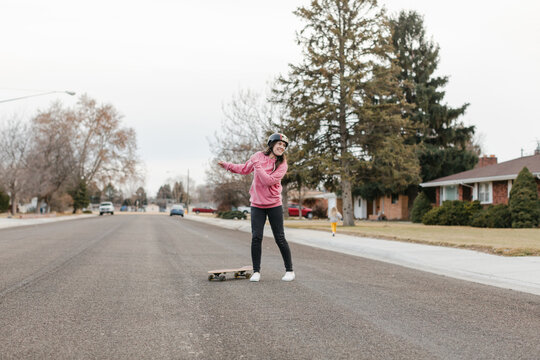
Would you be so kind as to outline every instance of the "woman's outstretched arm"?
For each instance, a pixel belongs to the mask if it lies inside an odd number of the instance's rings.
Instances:
[[[244,164],[235,164],[222,161],[219,161],[218,164],[223,168],[228,171],[239,174],[245,175],[250,173],[253,172],[254,166],[253,168],[253,163],[249,160]]]

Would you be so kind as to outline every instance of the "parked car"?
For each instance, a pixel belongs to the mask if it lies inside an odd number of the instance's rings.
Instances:
[[[245,214],[249,214],[251,210],[251,207],[247,206],[239,206],[238,208],[237,206],[237,211],[243,212]]]
[[[299,205],[297,204],[291,203],[293,204],[288,204],[288,210],[289,216],[294,217],[294,216],[298,217],[299,215]],[[313,214],[312,209],[304,206],[302,206],[302,216],[309,219],[313,218]]]
[[[100,216],[104,214],[105,213],[109,213],[112,215],[114,215],[114,207],[112,203],[113,202],[102,202],[99,207],[99,210]]]
[[[170,211],[170,216],[174,216],[177,215],[183,217],[184,217],[184,209],[182,205],[173,205]]]
[[[204,207],[193,207],[191,211],[197,214],[202,213],[211,213],[213,214],[217,212],[217,210],[213,208],[206,206]]]

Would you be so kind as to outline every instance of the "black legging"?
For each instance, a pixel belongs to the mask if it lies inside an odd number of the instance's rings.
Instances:
[[[280,250],[284,263],[286,271],[293,271],[290,249],[285,238],[283,222],[283,210],[282,206],[271,208],[259,208],[251,206],[251,217],[252,235],[251,252],[254,272],[260,272],[263,232],[267,216],[270,223],[274,238]]]

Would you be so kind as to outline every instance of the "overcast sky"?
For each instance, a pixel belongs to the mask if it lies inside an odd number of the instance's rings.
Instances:
[[[303,25],[291,12],[301,5],[307,5],[310,1],[284,0],[261,1],[251,0],[211,0],[205,1],[157,0],[147,1],[3,0],[0,4],[0,31],[3,35],[0,50],[0,100],[52,90],[72,90],[79,95],[54,94],[0,104],[0,120],[14,114],[29,119],[39,109],[46,109],[54,99],[59,99],[67,106],[72,106],[80,94],[85,93],[101,103],[112,103],[124,116],[124,125],[135,128],[138,136],[139,152],[146,168],[146,190],[152,196],[166,179],[190,175],[198,184],[205,183],[205,170],[211,157],[208,140],[219,128],[223,117],[222,108],[238,91],[248,89],[263,93],[276,76],[287,72],[289,63],[299,63],[300,51],[295,42],[295,33]],[[522,149],[530,155],[540,137],[540,117],[537,107],[540,90],[540,2],[535,0],[487,1],[386,0],[380,2],[391,14],[403,9],[419,11],[424,17],[427,33],[441,48],[438,75],[450,76],[445,99],[450,106],[459,106],[467,102],[471,104],[463,120],[468,125],[475,125],[484,150],[504,161],[519,157]]]

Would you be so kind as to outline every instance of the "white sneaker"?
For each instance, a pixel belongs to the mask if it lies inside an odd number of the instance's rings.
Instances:
[[[295,278],[295,274],[292,270],[291,272],[286,272],[284,276],[282,278],[283,281],[293,281]]]
[[[259,282],[260,280],[260,273],[258,272],[256,272],[252,274],[249,280],[252,282]]]

